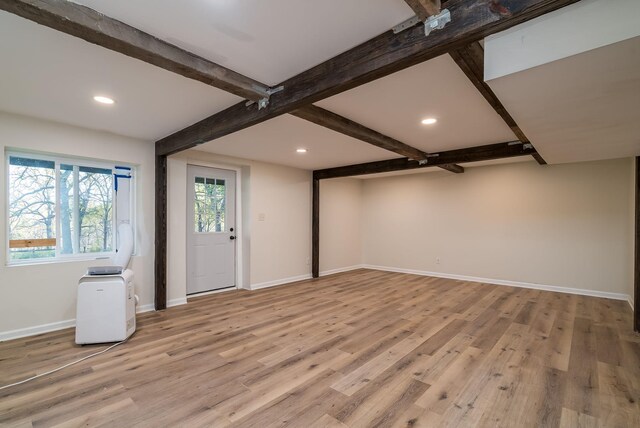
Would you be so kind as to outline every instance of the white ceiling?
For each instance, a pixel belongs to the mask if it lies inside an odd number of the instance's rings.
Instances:
[[[413,13],[403,0],[232,0],[108,0],[75,0],[80,3],[233,70],[269,85],[275,85],[332,57],[382,33],[408,18],[412,17]]]
[[[640,4],[639,0],[583,0],[563,9],[527,22],[501,33],[488,37],[485,41],[485,79],[527,136],[548,163],[560,163],[619,158],[640,155],[640,41],[639,13]]]
[[[558,163],[640,156],[640,36],[631,39],[569,57],[490,81],[490,85],[524,132],[547,162]]]
[[[108,131],[122,135],[149,140],[159,139],[200,119],[240,101],[238,97],[228,93],[64,34],[5,12],[0,12],[0,55],[2,65],[0,69],[0,110],[31,116],[87,128]],[[108,107],[95,103],[92,98],[96,93],[113,97],[118,103]]]
[[[238,157],[245,158],[310,170],[388,159],[400,156],[393,153],[290,115],[283,115],[271,120],[199,146],[197,150]],[[296,153],[297,148],[307,148],[309,153],[301,154]]]
[[[432,152],[496,143],[512,141],[517,139],[510,129],[490,106],[448,54],[434,59],[321,101],[318,105],[422,150]],[[421,125],[421,120],[428,117],[438,118],[437,124],[430,126]]]

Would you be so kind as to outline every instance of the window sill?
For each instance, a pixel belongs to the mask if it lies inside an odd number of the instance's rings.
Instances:
[[[94,262],[100,260],[110,260],[116,253],[111,253],[103,255],[91,257],[74,257],[53,259],[39,260],[14,261],[6,262],[5,266],[9,268],[16,267],[30,266],[39,265],[48,265],[65,263]]]

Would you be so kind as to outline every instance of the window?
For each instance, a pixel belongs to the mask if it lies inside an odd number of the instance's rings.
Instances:
[[[115,247],[115,214],[114,165],[87,161],[43,157],[25,154],[9,154],[8,159],[8,195],[9,263],[17,263],[42,259],[49,259],[103,255],[113,252]]]
[[[195,192],[194,211],[195,219],[194,223],[195,227],[195,232],[202,233],[225,232],[225,208],[226,194],[225,180],[199,177],[195,177]]]

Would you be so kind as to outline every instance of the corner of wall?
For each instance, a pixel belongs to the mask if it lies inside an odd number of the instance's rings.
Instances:
[[[629,177],[630,183],[629,198],[629,218],[630,224],[629,229],[631,230],[628,247],[629,257],[629,280],[628,285],[629,303],[634,312],[635,292],[635,265],[636,261],[635,256],[636,218],[635,220],[636,212],[636,168],[640,167],[640,165],[636,165],[637,159],[633,157],[629,159],[631,164]]]

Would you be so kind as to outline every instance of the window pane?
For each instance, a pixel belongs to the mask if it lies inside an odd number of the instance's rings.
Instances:
[[[206,199],[205,182],[204,178],[196,177],[195,181],[195,185],[194,214],[195,215],[194,222],[195,232],[201,233],[207,231],[207,216]]]
[[[89,254],[114,252],[114,245],[115,195],[113,169],[107,162],[104,167],[86,166],[71,160],[54,161],[38,159],[29,155],[9,155],[8,188],[7,203],[9,207],[9,261],[39,258],[54,258],[60,255]],[[129,206],[125,203],[123,209],[128,210]]]
[[[215,191],[215,214],[216,212],[215,231],[220,232],[226,231],[225,230],[226,193],[225,180],[216,180]]]
[[[113,176],[111,170],[84,167],[80,167],[77,174],[78,190],[78,208],[77,212],[79,229],[78,252],[83,253],[109,252],[113,250]]]
[[[225,184],[224,180],[196,177],[194,185],[195,194],[194,205],[194,228],[197,233],[225,232],[225,203],[226,197]]]
[[[55,162],[11,156],[9,164],[9,234],[10,260],[14,260],[55,257]]]

